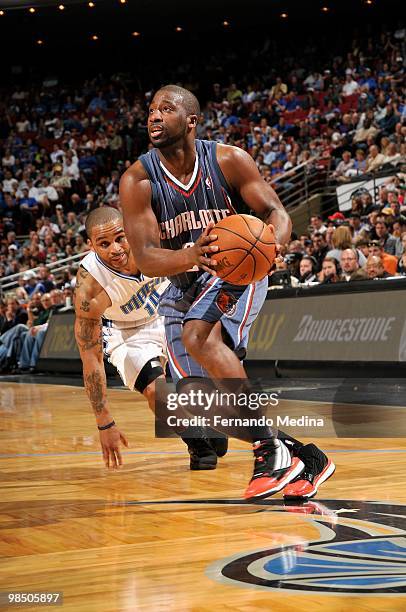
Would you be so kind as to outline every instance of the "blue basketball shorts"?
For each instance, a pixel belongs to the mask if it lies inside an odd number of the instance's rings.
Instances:
[[[209,377],[207,371],[188,354],[182,342],[182,327],[186,321],[194,319],[202,320],[212,323],[221,322],[223,329],[226,333],[227,343],[238,356],[244,354],[248,344],[249,332],[265,300],[268,287],[268,281],[267,277],[260,281],[247,286],[240,286],[232,285],[204,272],[185,292],[171,284],[162,295],[159,306],[159,313],[165,317],[165,330],[167,343],[169,367],[172,377],[175,382],[184,377]]]

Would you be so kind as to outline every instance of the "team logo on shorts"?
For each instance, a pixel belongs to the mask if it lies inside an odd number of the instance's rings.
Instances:
[[[287,544],[237,555],[217,562],[208,568],[207,573],[209,577],[220,582],[263,590],[284,592],[354,595],[384,594],[394,596],[406,593],[406,506],[385,503],[341,500],[328,500],[321,503],[310,501],[302,505],[284,506],[277,500],[272,500],[274,505],[268,508],[274,512],[290,512],[304,515],[304,519],[317,528],[319,535],[308,541],[302,539],[296,543]]]
[[[228,317],[232,317],[235,313],[237,305],[237,298],[233,295],[224,290],[220,290],[217,296],[216,301],[216,305],[223,314]]]

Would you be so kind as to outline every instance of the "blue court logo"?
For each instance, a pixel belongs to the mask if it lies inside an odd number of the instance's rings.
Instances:
[[[290,512],[304,515],[305,521],[311,521],[319,532],[319,537],[300,545],[293,544],[242,554],[217,562],[208,568],[207,572],[210,577],[221,582],[264,590],[274,590],[291,592],[351,595],[368,595],[375,594],[398,595],[406,593],[406,506],[373,502],[331,500],[316,502],[310,501],[302,505],[292,506],[283,505],[279,500],[263,500],[259,505],[266,505],[274,512]]]

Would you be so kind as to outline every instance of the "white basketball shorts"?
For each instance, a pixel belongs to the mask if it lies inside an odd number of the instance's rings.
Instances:
[[[140,372],[146,363],[153,358],[158,358],[165,370],[167,356],[164,323],[163,317],[156,317],[158,318],[137,327],[121,329],[113,325],[112,327],[103,326],[103,350],[109,361],[117,370],[123,382],[130,390],[134,390],[135,383]]]

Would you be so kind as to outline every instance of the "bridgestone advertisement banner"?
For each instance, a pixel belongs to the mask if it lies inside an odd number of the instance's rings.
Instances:
[[[329,361],[377,361],[406,362],[406,290],[392,291],[340,294],[267,300],[251,330],[247,356],[248,360]]]

